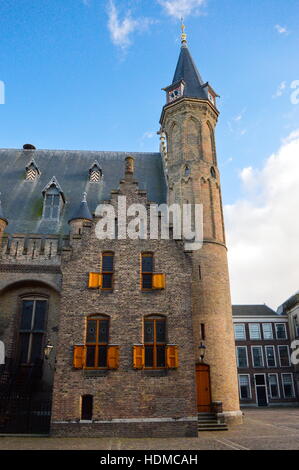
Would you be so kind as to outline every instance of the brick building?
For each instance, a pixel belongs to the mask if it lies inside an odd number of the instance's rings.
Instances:
[[[36,400],[51,400],[51,433],[55,435],[132,436],[193,436],[197,434],[198,412],[217,412],[218,418],[237,423],[241,422],[225,237],[214,131],[218,117],[215,91],[203,81],[192,59],[183,32],[181,50],[172,84],[165,88],[166,98],[160,121],[161,153],[138,153],[87,151],[38,150],[28,144],[21,149],[0,149],[1,191],[0,233],[2,238],[0,269],[0,337],[6,345],[6,363],[1,376],[2,393],[13,396],[29,395]],[[108,203],[117,210],[121,196],[126,196],[128,205],[136,202],[149,210],[149,203],[204,204],[203,246],[198,252],[187,249],[184,240],[143,238],[135,240],[118,238],[100,240],[95,229],[102,220],[97,208],[99,204]],[[206,353],[200,360],[199,345],[203,345]],[[123,229],[116,218],[115,227]]]
[[[279,315],[266,305],[238,305],[233,307],[233,317],[235,334],[240,400],[241,406],[274,406],[280,405],[289,406],[298,405],[298,393],[295,386],[295,369],[291,362],[291,351],[290,347],[291,341],[288,318],[285,314]]]
[[[288,316],[290,336],[292,342],[294,346],[293,350],[299,348],[299,294],[298,292],[292,296],[288,299],[278,308],[278,312]],[[296,388],[299,397],[299,365],[295,363],[294,367],[295,373],[294,379],[295,377]],[[298,354],[296,358],[298,361]]]

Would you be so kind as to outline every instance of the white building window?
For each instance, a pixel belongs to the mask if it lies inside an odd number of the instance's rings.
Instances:
[[[278,381],[278,377],[277,374],[270,374],[268,375],[269,383],[269,387],[270,395],[272,399],[275,399],[280,397]]]
[[[284,397],[287,398],[294,398],[295,396],[294,386],[293,379],[293,374],[282,374],[282,380]]]
[[[277,323],[276,325],[275,323],[276,333],[276,338],[279,339],[287,339],[286,328],[286,327],[285,323]]]
[[[265,340],[272,339],[273,339],[273,335],[272,324],[270,323],[263,323],[262,326],[263,333],[263,337]]]
[[[252,323],[253,324],[249,324],[250,339],[255,340],[260,340],[261,338],[260,324]]]
[[[236,324],[234,325],[235,339],[238,340],[246,340],[245,324]]]
[[[265,347],[266,357],[267,367],[276,367],[275,349],[274,346],[267,346]]]
[[[240,399],[250,399],[251,397],[251,391],[250,384],[249,375],[239,375],[239,383]]]
[[[236,348],[237,358],[237,366],[240,368],[248,368],[248,364],[247,347],[245,346],[239,346]]]
[[[252,357],[253,367],[259,368],[257,367],[263,367],[264,365],[263,355],[262,346],[253,346],[252,349]]]
[[[288,367],[290,366],[290,362],[289,347],[285,345],[281,346],[281,345],[278,346],[280,365],[282,367]]]

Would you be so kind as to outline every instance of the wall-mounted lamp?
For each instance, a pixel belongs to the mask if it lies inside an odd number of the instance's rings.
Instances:
[[[206,351],[206,347],[202,341],[199,347],[200,355],[200,361],[203,362],[205,355]]]
[[[47,344],[44,349],[44,355],[45,359],[49,359],[50,354],[53,349],[53,344],[52,346],[49,340],[48,340]]]

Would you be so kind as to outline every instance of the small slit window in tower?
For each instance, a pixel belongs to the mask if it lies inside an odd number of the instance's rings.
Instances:
[[[216,178],[216,172],[214,168],[215,167],[211,167],[211,176],[214,178]]]
[[[191,175],[191,171],[189,166],[188,165],[185,167],[185,171],[184,176],[187,177]]]

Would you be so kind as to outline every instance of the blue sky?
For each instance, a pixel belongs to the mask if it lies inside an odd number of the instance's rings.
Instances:
[[[0,105],[0,148],[21,148],[24,143],[32,143],[38,148],[143,151],[158,151],[159,116],[166,97],[160,89],[171,83],[179,53],[180,43],[180,15],[184,15],[190,50],[204,80],[209,81],[221,97],[218,103],[221,113],[217,130],[218,159],[221,172],[224,203],[231,206],[247,195],[248,188],[243,176],[262,170],[271,154],[277,152],[284,139],[299,128],[299,106],[291,103],[291,84],[299,78],[299,0],[29,0],[0,0],[0,80],[5,83],[5,104]]]
[[[6,104],[0,106],[0,147],[20,147],[27,141],[40,148],[151,151],[158,149],[157,131],[160,112],[165,98],[161,88],[171,82],[179,52],[180,21],[177,6],[184,10],[190,50],[204,79],[209,81],[220,94],[219,106],[221,113],[217,133],[218,158],[222,169],[224,201],[233,202],[240,190],[237,179],[240,168],[250,165],[258,165],[276,149],[281,139],[295,128],[298,122],[299,110],[290,103],[290,84],[299,77],[299,0],[206,0],[200,8],[201,0],[169,0],[174,9],[172,16],[163,5],[163,0],[62,0],[0,0],[0,79],[6,84]],[[127,19],[133,23],[131,32],[116,45],[108,26],[112,6],[114,6],[119,30]],[[273,97],[281,83],[284,87],[282,96]]]

